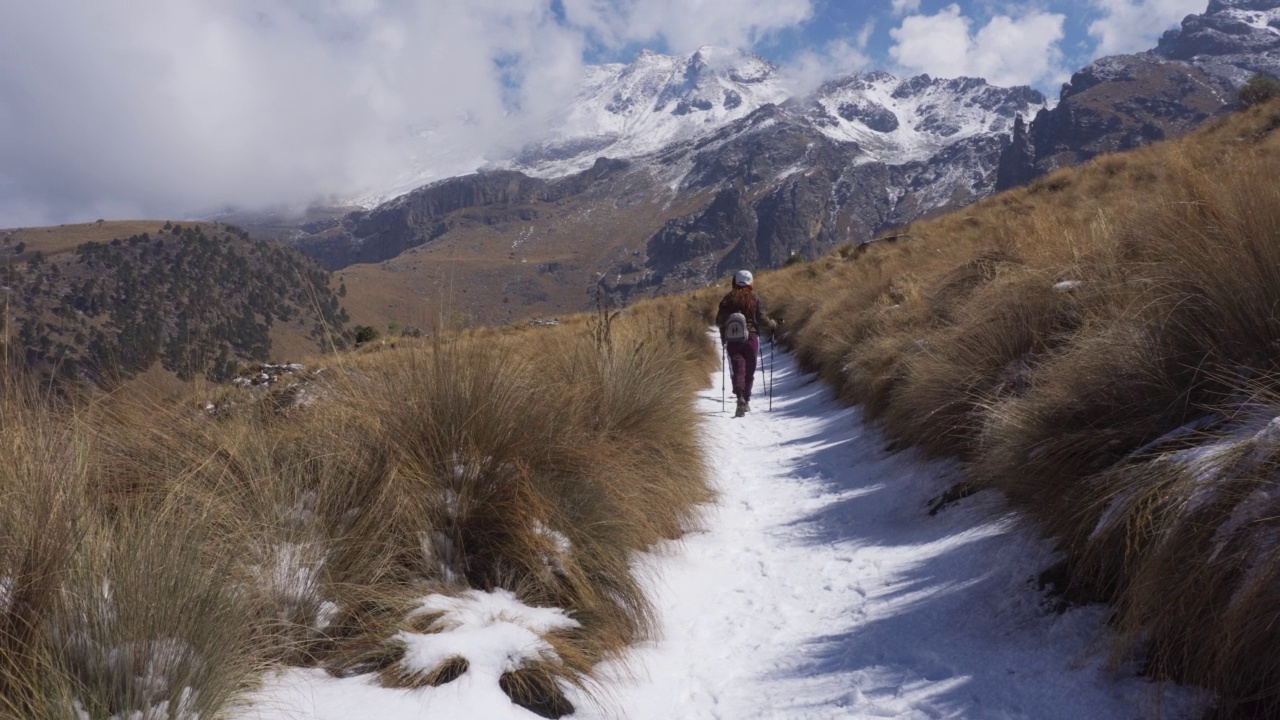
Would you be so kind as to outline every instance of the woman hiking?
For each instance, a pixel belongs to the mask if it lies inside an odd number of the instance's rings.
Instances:
[[[737,399],[735,417],[741,417],[750,411],[750,402],[759,351],[759,338],[762,325],[772,331],[777,323],[766,315],[762,301],[755,293],[752,286],[753,278],[751,271],[741,270],[734,275],[732,282],[733,288],[720,302],[715,322],[720,331],[722,344],[729,359],[734,393]]]

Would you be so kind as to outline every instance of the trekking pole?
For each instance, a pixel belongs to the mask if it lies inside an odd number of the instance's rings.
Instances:
[[[768,390],[767,386],[768,380],[766,369],[763,360],[763,347],[759,342],[760,338],[757,336],[758,362],[758,366],[762,377],[762,381],[766,386],[766,391]]]
[[[722,412],[725,412],[726,396],[726,390],[725,386],[726,382],[725,373],[725,360],[727,351],[723,342],[722,345]]]
[[[770,337],[770,346],[769,381],[768,385],[769,405],[769,410],[772,411],[772,399],[774,379],[774,365],[775,361],[774,354],[776,344],[774,338]]]

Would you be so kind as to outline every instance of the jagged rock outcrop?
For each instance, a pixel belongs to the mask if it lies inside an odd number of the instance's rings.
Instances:
[[[1165,58],[1189,62],[1202,70],[1235,86],[1239,86],[1250,76],[1259,72],[1280,77],[1280,4],[1275,0],[1211,0],[1205,14],[1188,16],[1179,28],[1166,32],[1153,52]]]
[[[1015,123],[1010,143],[1001,153],[997,169],[996,191],[998,192],[1029,183],[1035,176],[1035,149],[1030,139],[1027,124],[1019,117]]]

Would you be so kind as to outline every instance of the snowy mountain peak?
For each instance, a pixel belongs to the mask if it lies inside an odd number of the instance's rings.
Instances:
[[[1280,7],[1280,3],[1276,0],[1210,0],[1208,7],[1205,14],[1209,15],[1231,10],[1254,11],[1264,11]]]
[[[554,122],[547,140],[529,147],[514,160],[513,166],[543,176],[563,175],[588,167],[598,155],[631,158],[650,153],[674,142],[694,139],[745,116],[767,104],[784,102],[789,96],[774,66],[757,56],[730,49],[706,46],[687,56],[670,56],[643,50],[630,64],[599,65],[588,72],[574,101]]]
[[[589,72],[573,104],[557,119],[547,140],[527,147],[509,166],[534,175],[552,177],[584,170],[598,157],[639,158],[678,143],[705,138],[767,106],[785,106],[808,118],[817,131],[838,142],[854,142],[864,145],[871,160],[898,162],[923,158],[952,143],[981,133],[1009,133],[1016,115],[1029,119],[1046,101],[1032,88],[999,89],[978,78],[935,79],[925,74],[903,80],[883,71],[860,73],[830,81],[808,98],[795,98],[777,68],[761,57],[731,49],[705,45],[689,56],[671,56],[642,51],[632,63],[598,66]]]

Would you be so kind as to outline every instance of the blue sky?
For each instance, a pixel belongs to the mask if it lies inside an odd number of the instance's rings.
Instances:
[[[924,72],[939,77],[980,76],[1000,85],[1031,84],[1052,97],[1072,72],[1099,55],[1144,50],[1188,13],[1204,11],[1208,0],[861,0],[41,0],[0,0],[0,227],[131,217],[190,217],[221,207],[303,207],[319,199],[347,200],[423,177],[465,173],[541,135],[552,117],[573,99],[586,63],[630,60],[642,48],[686,54],[707,43],[753,51],[780,65],[798,87],[851,71],[881,69],[903,76]]]
[[[953,5],[977,27],[985,26],[995,16],[1024,17],[1036,11],[1062,15],[1064,36],[1059,44],[1069,65],[1078,66],[1087,63],[1099,43],[1088,34],[1089,23],[1103,19],[1104,13],[1086,3],[1069,0],[999,6],[993,3],[932,1],[922,0],[914,12],[896,14],[889,3],[876,4],[830,0],[814,2],[814,20],[779,32],[777,38],[768,43],[779,58],[784,58],[806,47],[820,46],[829,42],[858,37],[860,33],[868,32],[868,54],[880,65],[892,65],[889,50],[894,42],[889,30],[900,28],[906,16],[935,16]],[[1185,3],[1170,4],[1169,26],[1176,24],[1185,13],[1182,9],[1195,4]]]
[[[992,0],[693,0],[683,4],[658,0],[627,2],[620,0],[554,0],[557,17],[567,25],[586,29],[589,61],[628,61],[640,47],[676,53],[689,52],[691,43],[729,44],[749,49],[782,65],[807,63],[834,73],[854,69],[882,69],[901,74],[924,72],[937,75],[979,74],[1000,84],[1030,84],[1053,96],[1070,73],[1102,55],[1140,51],[1152,47],[1162,32],[1177,25],[1189,13],[1203,12],[1208,0],[1041,0],[1030,2],[1001,2]],[[698,16],[708,17],[714,22],[699,22]]]

